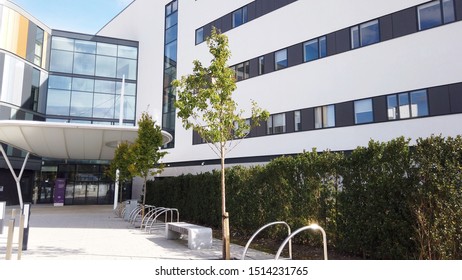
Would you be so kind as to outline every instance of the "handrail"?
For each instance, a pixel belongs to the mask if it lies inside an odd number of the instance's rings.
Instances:
[[[245,247],[242,255],[241,260],[245,260],[245,256],[250,245],[254,238],[262,231],[268,227],[275,225],[282,224],[286,225],[286,226],[288,229],[288,236],[292,235],[291,234],[291,230],[290,227],[286,222],[282,221],[278,221],[270,223],[269,223],[263,226],[255,232],[252,236],[248,241]],[[292,243],[290,239],[289,242],[289,259],[292,259]]]
[[[285,245],[296,235],[301,232],[309,229],[316,230],[320,230],[322,234],[323,241],[324,255],[324,260],[328,260],[327,251],[327,243],[326,234],[323,228],[316,224],[311,224],[311,225],[300,228],[287,237],[283,242],[280,247],[276,255],[275,260],[278,260],[281,253]]]

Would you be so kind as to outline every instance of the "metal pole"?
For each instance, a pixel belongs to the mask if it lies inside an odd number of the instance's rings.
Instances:
[[[121,94],[120,98],[119,115],[119,125],[123,126],[124,112],[124,104],[125,86],[125,75],[123,75],[122,81]]]
[[[117,207],[118,200],[119,186],[119,176],[120,172],[118,168],[116,171],[115,187],[114,194],[114,211]]]
[[[21,258],[23,246],[24,228],[24,223],[25,219],[24,214],[20,214],[19,226],[19,230],[18,247],[18,251],[17,260],[20,260]]]
[[[24,206],[23,212],[24,218],[23,241],[22,239],[22,250],[25,251],[27,250],[28,242],[29,230],[30,212],[31,214],[30,208],[31,210],[31,205],[30,203],[26,203]]]

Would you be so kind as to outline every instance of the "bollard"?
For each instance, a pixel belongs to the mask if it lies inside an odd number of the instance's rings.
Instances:
[[[6,203],[5,201],[1,201],[0,204],[0,234],[3,234],[3,223],[5,219],[6,209]]]
[[[13,243],[14,227],[15,221],[14,219],[10,219],[8,223],[8,230],[7,241],[7,245],[5,259],[7,260],[11,260],[12,251]]]
[[[18,251],[17,260],[20,260],[22,255],[23,246],[24,228],[25,217],[24,214],[22,214],[20,215],[19,226],[19,230],[18,247]]]
[[[29,225],[31,210],[31,205],[30,203],[26,203],[25,205],[24,203],[23,213],[22,213],[24,217],[23,228],[22,232],[23,236],[22,241],[22,251],[27,251],[28,240],[29,234]]]

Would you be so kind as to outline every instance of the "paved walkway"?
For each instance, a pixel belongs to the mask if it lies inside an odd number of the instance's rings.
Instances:
[[[31,211],[29,237],[27,250],[22,253],[22,260],[134,260],[151,259],[174,260],[186,260],[191,259],[200,260],[221,259],[221,241],[214,239],[212,249],[192,250],[188,249],[186,240],[166,240],[163,230],[157,230],[150,234],[144,232],[114,214],[111,206],[74,206],[54,207],[50,205],[33,205]],[[0,237],[0,259],[4,259],[6,248],[7,230],[5,221],[3,233]],[[250,249],[246,258],[251,259],[272,259],[271,255]],[[243,251],[243,247],[231,244],[231,257],[239,259]],[[13,259],[17,259],[18,228],[16,222]],[[8,206],[7,211],[8,218],[12,208],[20,208]]]

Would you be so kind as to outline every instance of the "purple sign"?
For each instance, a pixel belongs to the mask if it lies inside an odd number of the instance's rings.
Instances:
[[[54,195],[54,205],[57,206],[62,206],[64,205],[65,193],[65,185],[66,187],[65,179],[61,179],[59,178],[55,180]]]

